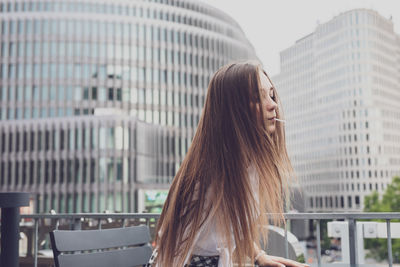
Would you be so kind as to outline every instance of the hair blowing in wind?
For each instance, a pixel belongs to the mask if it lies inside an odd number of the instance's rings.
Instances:
[[[239,266],[244,266],[247,256],[253,260],[254,250],[254,241],[258,245],[261,236],[267,241],[267,226],[271,218],[275,224],[283,223],[284,199],[288,192],[289,181],[293,174],[285,143],[284,125],[276,122],[276,130],[271,134],[267,133],[262,109],[256,109],[254,103],[261,105],[260,79],[259,75],[260,71],[266,75],[259,64],[252,62],[237,62],[226,65],[216,72],[210,82],[203,112],[190,148],[173,181],[158,224],[156,242],[158,249],[157,265],[162,267],[175,266],[183,266],[186,256],[190,251],[197,232],[209,216],[216,216],[218,223],[217,228],[221,232],[230,248],[235,244],[234,257]],[[250,165],[254,166],[259,178],[259,202],[254,198],[247,172]],[[276,117],[283,120],[279,106],[276,110]],[[210,200],[206,202],[206,194],[209,189]]]

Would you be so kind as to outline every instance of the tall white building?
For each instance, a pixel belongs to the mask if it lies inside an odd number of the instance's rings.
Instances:
[[[287,140],[289,152],[304,193],[305,209],[309,211],[362,210],[364,197],[374,191],[383,192],[394,176],[400,175],[400,36],[394,32],[392,21],[369,9],[357,9],[342,13],[331,20],[316,27],[315,31],[299,40],[294,45],[280,52],[281,73],[273,79],[282,100],[287,122]]]

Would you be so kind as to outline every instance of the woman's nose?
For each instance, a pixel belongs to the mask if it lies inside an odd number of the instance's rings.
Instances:
[[[269,111],[274,110],[277,108],[277,103],[270,98],[269,98],[267,102],[267,108]]]

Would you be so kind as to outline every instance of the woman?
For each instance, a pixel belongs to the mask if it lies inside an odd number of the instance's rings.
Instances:
[[[285,146],[284,128],[281,122],[274,120],[281,117],[278,105],[278,98],[276,91],[267,75],[258,64],[250,62],[228,64],[217,71],[210,82],[203,112],[190,148],[173,181],[158,224],[156,241],[157,247],[153,256],[154,264],[159,267],[192,266],[206,266],[231,267],[235,261],[240,267],[245,265],[245,261],[249,258],[260,266],[308,266],[284,258],[269,256],[259,248],[261,233],[265,242],[267,235],[266,231],[268,222],[267,212],[273,216],[274,223],[283,222],[283,200],[288,188],[288,178],[292,175],[292,170]]]

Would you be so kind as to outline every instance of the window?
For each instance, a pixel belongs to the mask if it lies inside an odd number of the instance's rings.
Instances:
[[[34,71],[34,77],[35,79],[39,79],[40,77],[40,65],[38,64],[34,64],[33,73]]]
[[[7,35],[8,33],[8,25],[9,21],[5,20],[3,20],[1,24],[2,25],[1,30],[1,31],[3,35]],[[3,5],[3,3],[0,4]]]
[[[108,100],[111,100],[111,102],[114,98],[114,89],[112,88],[108,88]]]
[[[41,22],[40,20],[36,20],[35,19],[34,24],[33,26],[35,35],[37,35],[41,34]]]
[[[48,87],[44,86],[42,88],[42,101],[47,101],[48,99]],[[38,92],[37,87],[34,87],[34,96],[36,101],[36,96],[38,99],[39,95],[39,90]]]

